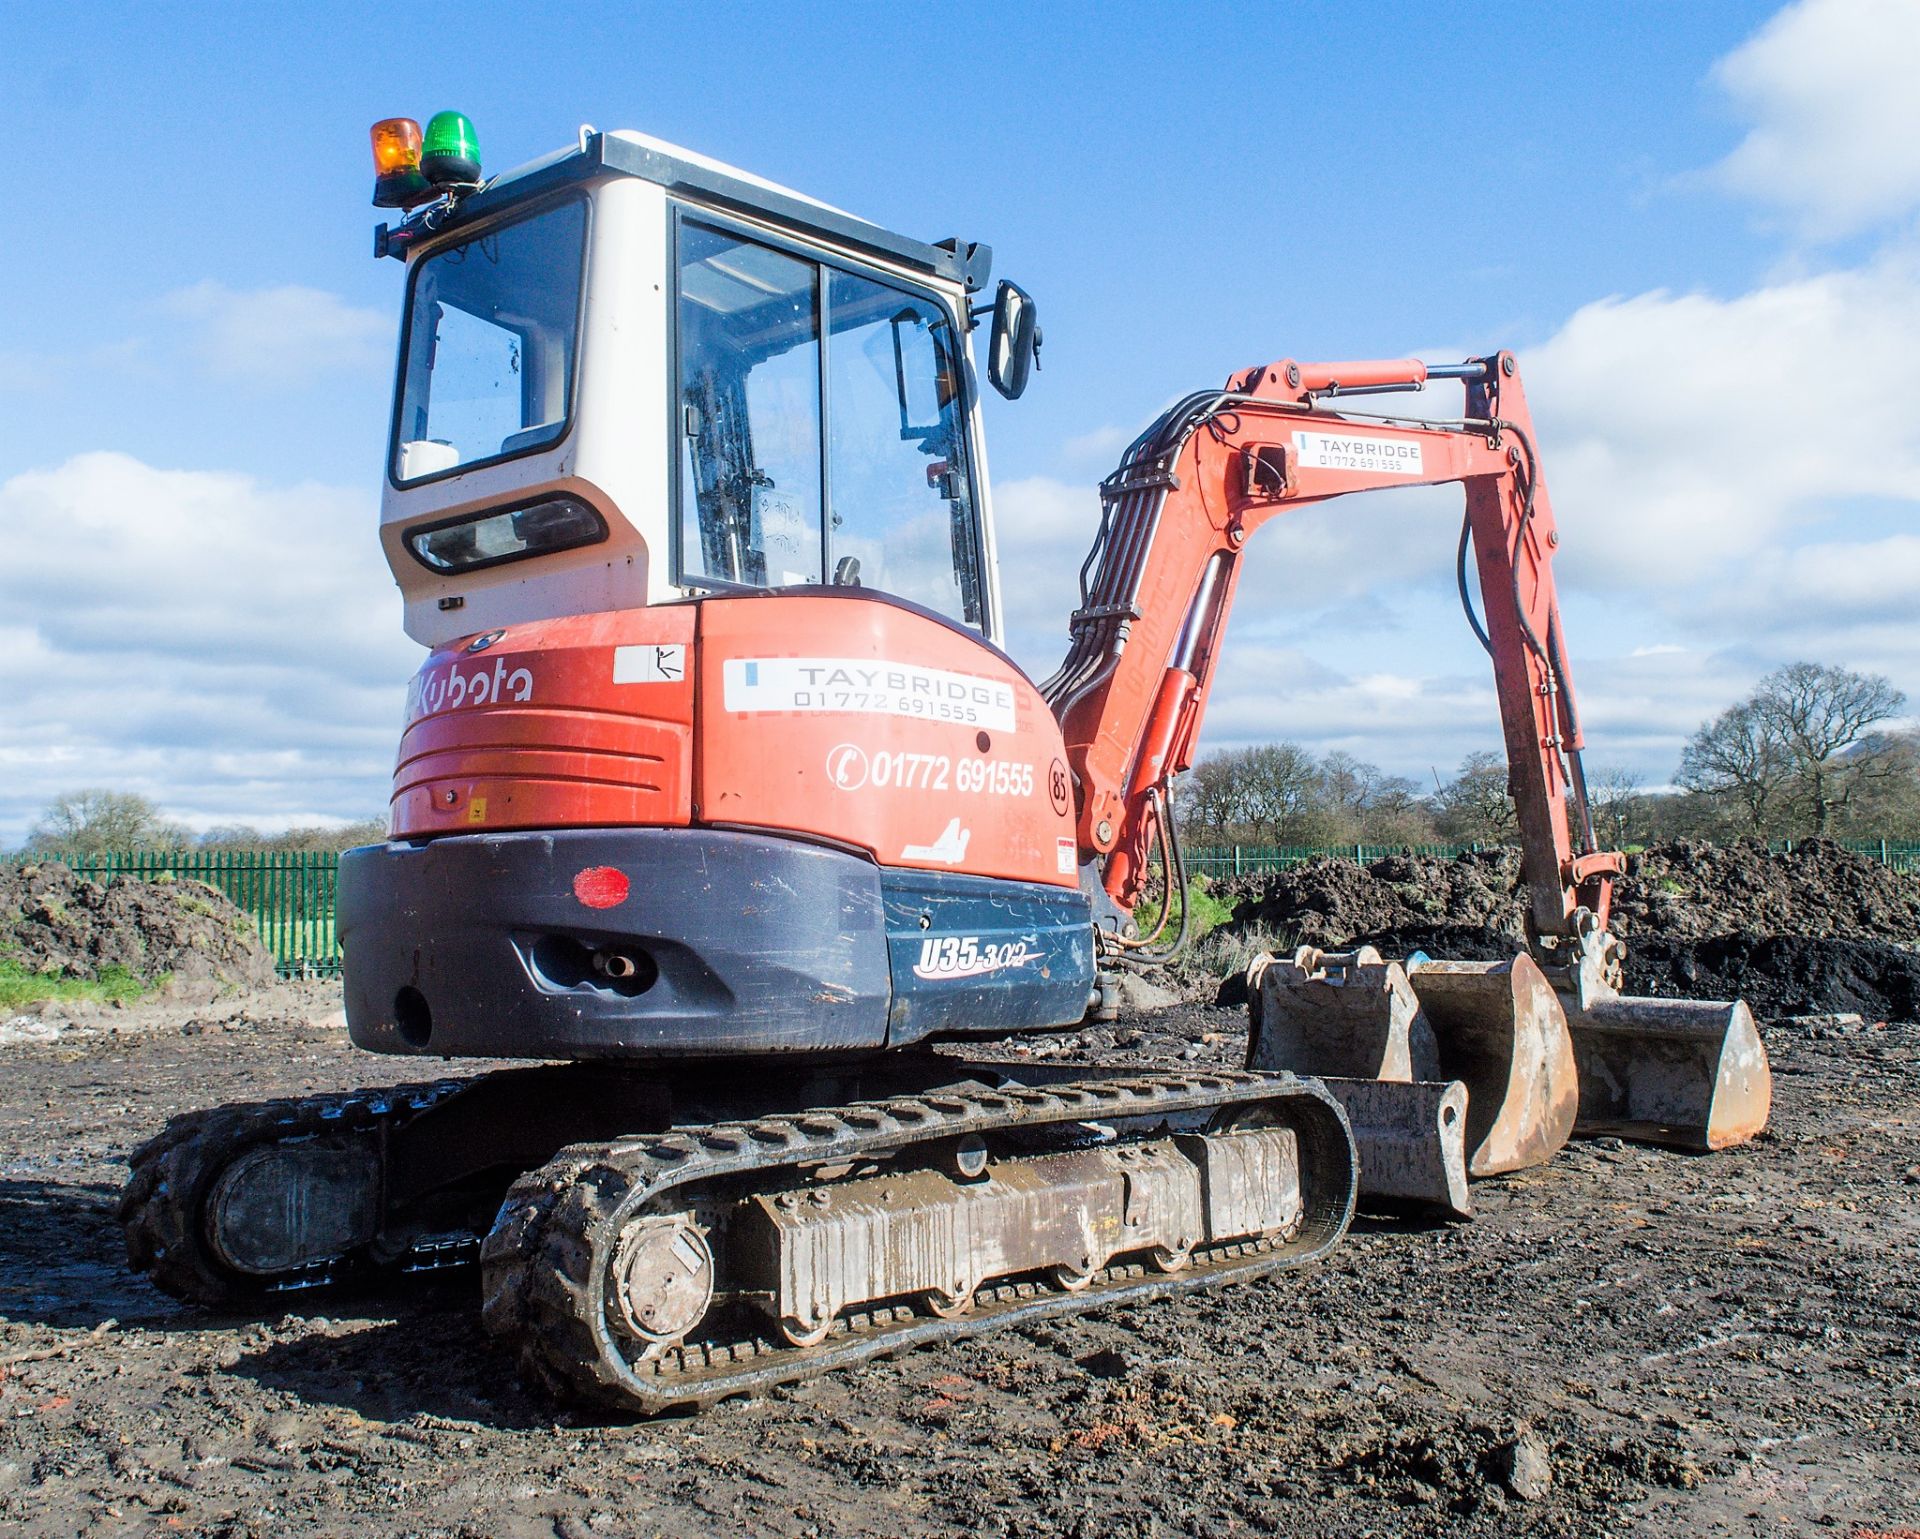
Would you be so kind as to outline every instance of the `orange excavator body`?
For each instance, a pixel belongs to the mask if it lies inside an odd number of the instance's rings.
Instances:
[[[1012,399],[1038,361],[1037,311],[1015,284],[975,307],[992,261],[984,245],[917,242],[641,134],[582,130],[578,145],[481,183],[477,155],[381,156],[423,142],[409,119],[375,130],[380,206],[412,210],[374,246],[408,263],[408,293],[381,529],[411,635],[431,649],[410,691],[385,840],[343,856],[336,921],[352,1040],[383,1054],[579,1061],[185,1116],[136,1152],[122,1210],[132,1262],[179,1296],[226,1308],[354,1273],[480,1264],[485,1321],[535,1383],[628,1411],[700,1404],[971,1333],[1298,1267],[1340,1240],[1360,1189],[1465,1207],[1465,1178],[1541,1161],[1581,1125],[1711,1149],[1750,1136],[1766,1119],[1768,1068],[1746,1008],[1623,1000],[1607,914],[1621,858],[1594,843],[1552,564],[1559,539],[1514,358],[1263,365],[1176,403],[1143,433],[1102,488],[1102,518],[1061,668],[1037,686],[1006,655],[970,330],[993,313],[985,376]],[[1444,482],[1465,489],[1461,565],[1473,547],[1524,855],[1529,954],[1479,965],[1308,952],[1261,967],[1247,1070],[1076,1072],[1068,1081],[909,1049],[934,1040],[1055,1030],[1112,1010],[1124,970],[1177,952],[1132,924],[1158,849],[1169,895],[1185,887],[1172,787],[1195,753],[1248,538],[1270,518],[1352,493]],[[1352,407],[1444,379],[1466,390],[1459,418],[1420,422]]]

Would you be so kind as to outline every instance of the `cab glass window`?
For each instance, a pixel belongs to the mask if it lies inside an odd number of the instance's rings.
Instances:
[[[828,450],[831,543],[836,579],[878,588],[974,624],[980,621],[971,505],[961,456],[964,437],[956,359],[945,317],[934,304],[878,282],[836,271],[828,279],[830,424]]]
[[[820,341],[816,266],[716,229],[688,223],[681,230],[679,308],[682,560],[687,573],[755,586],[787,586],[822,582]]]
[[[951,322],[941,308],[926,296],[773,248],[741,235],[686,219],[679,235],[679,393],[682,580],[770,586],[820,582],[869,587],[906,598],[976,627],[983,625],[975,524],[964,452],[964,405]]]
[[[585,245],[585,202],[573,200],[516,222],[498,227],[420,260],[411,284],[392,474],[401,485],[471,464],[546,447],[564,435],[569,417]]]

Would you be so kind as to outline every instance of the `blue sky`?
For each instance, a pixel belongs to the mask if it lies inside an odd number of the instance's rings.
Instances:
[[[579,123],[636,128],[767,175],[915,236],[984,239],[1043,307],[1046,368],[1021,403],[991,402],[989,430],[1018,656],[1044,672],[1060,648],[1069,598],[1054,574],[1079,562],[1097,510],[1090,490],[1132,431],[1170,397],[1265,359],[1520,351],[1561,524],[1569,636],[1596,762],[1666,781],[1687,731],[1775,664],[1801,655],[1885,672],[1920,695],[1909,581],[1919,576],[1920,433],[1903,401],[1920,324],[1920,107],[1900,73],[1920,45],[1920,10],[1904,0],[1804,0],[1798,5],[992,7],[630,5],[561,19],[522,5],[468,5],[437,39],[431,10],[201,6],[0,7],[1,232],[9,308],[0,347],[0,827],[4,847],[54,792],[89,783],[139,788],[194,823],[352,817],[380,808],[411,648],[372,538],[400,268],[371,260],[367,123],[456,105],[474,116],[492,170],[566,143]],[[1401,495],[1269,530],[1242,598],[1208,743],[1296,737],[1422,776],[1498,739],[1489,680],[1450,596],[1455,500]]]

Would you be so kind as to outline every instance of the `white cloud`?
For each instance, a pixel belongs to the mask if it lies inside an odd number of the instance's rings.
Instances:
[[[351,306],[333,293],[297,284],[238,291],[209,280],[167,295],[161,302],[163,311],[191,325],[193,350],[211,371],[224,377],[274,384],[302,383],[330,370],[380,367],[390,356],[393,345],[392,318],[379,310]]]
[[[1909,407],[1909,359],[1920,354],[1920,245],[1903,239],[1854,266],[1767,284],[1730,297],[1660,291],[1588,304],[1521,360],[1539,427],[1544,468],[1564,537],[1556,566],[1594,763],[1631,767],[1652,784],[1668,779],[1687,735],[1771,668],[1800,657],[1883,673],[1920,699],[1920,628],[1911,624],[1920,583],[1920,536],[1878,527],[1909,513],[1920,531],[1920,416]],[[1206,728],[1206,748],[1289,737],[1322,751],[1339,747],[1411,775],[1498,742],[1498,716],[1478,652],[1462,652],[1450,570],[1461,497],[1452,488],[1338,501],[1288,514],[1255,534]],[[1014,654],[1043,675],[1061,656],[1077,570],[1098,519],[1095,490],[1041,478],[1002,486],[998,506]]]
[[[1585,305],[1547,342],[1521,357],[1541,435],[1545,475],[1568,540],[1559,566],[1568,579],[1619,589],[1689,588],[1749,555],[1776,549],[1796,525],[1851,497],[1920,500],[1920,417],[1910,405],[1911,360],[1920,352],[1920,253],[1906,242],[1857,267],[1767,286],[1729,299],[1657,292]]]
[[[1752,126],[1737,148],[1715,169],[1718,180],[1737,193],[1785,214],[1803,235],[1817,240],[1845,236],[1902,219],[1920,205],[1920,95],[1912,81],[1913,62],[1920,57],[1920,7],[1911,0],[1803,0],[1784,9],[1715,67],[1714,76]]]
[[[123,454],[92,453],[0,483],[0,695],[10,703],[0,723],[0,846],[18,842],[34,815],[58,792],[97,783],[152,795],[172,814],[197,824],[246,820],[264,825],[375,813],[383,806],[406,680],[421,655],[400,633],[398,594],[379,554],[370,498],[315,484],[275,488],[235,474],[157,470]]]
[[[1358,600],[1385,587],[1450,573],[1461,502],[1458,490],[1413,489],[1296,510],[1271,521],[1248,542],[1235,614],[1236,626],[1269,638],[1304,624],[1329,605]],[[1033,477],[996,485],[994,502],[1008,649],[1037,679],[1050,672],[1067,650],[1067,622],[1078,601],[1078,576],[1098,528],[1100,503],[1095,485],[1073,486],[1051,477]]]
[[[1061,446],[1061,457],[1069,463],[1101,462],[1110,467],[1118,462],[1119,456],[1136,435],[1134,431],[1114,425],[1105,425],[1066,439]]]
[[[1068,619],[1078,600],[1078,574],[1099,526],[1099,497],[1093,485],[1075,486],[1047,476],[995,483],[992,490],[994,523],[998,551],[1007,648],[1035,678],[1046,676],[1066,652]]]

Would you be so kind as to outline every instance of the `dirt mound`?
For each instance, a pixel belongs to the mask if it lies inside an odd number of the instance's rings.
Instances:
[[[120,968],[149,981],[167,974],[176,980],[260,986],[274,982],[274,963],[247,915],[216,889],[194,881],[152,882],[119,875],[100,883],[75,874],[63,864],[49,863],[0,869],[0,960],[16,961],[31,972],[97,980],[107,969]]]
[[[1787,852],[1772,852],[1755,840],[1723,845],[1676,839],[1629,857],[1627,875],[1616,885],[1613,930],[1630,942],[1626,984],[1630,992],[1694,998],[1744,997],[1763,1015],[1857,1011],[1873,1019],[1920,1020],[1920,876],[1895,871],[1830,841],[1808,841]],[[1287,943],[1334,947],[1371,943],[1391,957],[1418,950],[1436,956],[1490,961],[1523,944],[1526,901],[1517,850],[1498,850],[1444,858],[1394,856],[1364,867],[1323,857],[1288,870],[1235,879],[1218,894],[1236,907],[1231,929],[1272,933]]]
[[[1744,999],[1763,1017],[1855,1012],[1870,1020],[1920,1021],[1920,952],[1886,942],[1784,935],[1731,934],[1691,940],[1642,935],[1631,944],[1626,972],[1628,992],[1673,997]]]
[[[1324,856],[1281,871],[1238,877],[1217,890],[1222,900],[1236,906],[1232,928],[1269,930],[1299,944],[1332,947],[1348,944],[1355,937],[1440,927],[1489,930],[1520,937],[1524,901],[1520,888],[1519,852],[1502,848],[1446,858],[1395,855],[1364,865]]]

